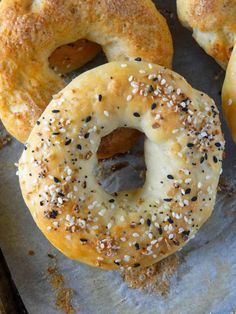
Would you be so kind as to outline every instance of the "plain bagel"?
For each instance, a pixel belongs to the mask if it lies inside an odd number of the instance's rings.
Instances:
[[[0,118],[9,132],[21,142],[26,141],[33,127],[45,108],[51,100],[53,95],[61,90],[65,85],[64,80],[50,68],[48,59],[56,48],[81,39],[87,39],[100,45],[109,61],[123,61],[138,58],[165,66],[171,67],[173,51],[171,36],[164,17],[158,12],[151,0],[146,0],[139,2],[135,0],[103,0],[99,1],[91,0],[87,1],[81,0],[47,0],[43,1],[21,0],[3,0],[0,5],[0,95]]]
[[[177,0],[177,9],[179,18],[183,25],[193,30],[193,36],[200,46],[222,66],[222,68],[226,69],[228,63],[236,40],[236,0],[232,0],[228,1],[224,0]]]
[[[70,83],[65,89],[55,96],[33,129],[19,163],[19,178],[24,199],[36,223],[51,243],[67,256],[91,265],[107,269],[146,266],[158,261],[178,250],[191,239],[211,214],[214,206],[218,182],[222,167],[222,158],[224,146],[218,111],[212,99],[191,87],[181,76],[169,70],[153,64],[134,62],[120,63],[116,62],[107,64],[83,74]],[[96,154],[101,138],[120,127],[126,127],[137,129],[146,135],[144,152],[146,161],[146,181],[143,187],[134,191],[128,191],[111,195],[106,193],[98,183],[93,173],[97,160]]]

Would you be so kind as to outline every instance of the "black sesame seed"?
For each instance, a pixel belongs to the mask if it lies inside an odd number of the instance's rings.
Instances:
[[[83,244],[87,243],[88,241],[88,240],[84,238],[80,238],[80,242]]]
[[[140,114],[137,112],[135,112],[133,113],[134,117],[140,117]]]
[[[87,132],[84,136],[85,139],[89,138],[90,134],[88,133]]]
[[[102,100],[102,95],[100,94],[99,93],[98,98],[99,102],[103,101]]]
[[[216,147],[221,147],[221,143],[217,142],[215,144]]]
[[[189,236],[190,232],[191,231],[183,231],[182,234],[188,236]]]
[[[59,135],[61,133],[59,132],[53,132],[52,135]]]
[[[85,120],[86,123],[90,122],[92,118],[91,116],[88,116]]]
[[[152,225],[151,224],[151,221],[148,217],[147,221],[146,221],[148,226]]]
[[[60,192],[58,192],[58,196],[63,197],[65,196],[64,193]]]
[[[139,251],[140,247],[139,243],[135,243],[135,247],[137,251],[138,249]]]
[[[40,201],[40,206],[43,206],[44,204],[44,202],[42,201]]]
[[[27,150],[27,146],[25,144],[24,146],[24,150]]]
[[[37,121],[36,124],[39,125],[40,125],[40,121]]]
[[[55,183],[59,183],[61,181],[56,177],[54,177],[54,181]]]
[[[77,149],[82,150],[82,147],[79,143],[77,146]]]
[[[202,164],[204,162],[205,158],[203,157],[200,158],[200,163]]]
[[[167,175],[167,177],[168,179],[173,180],[175,178],[171,175]]]
[[[114,199],[110,199],[109,201],[110,203],[114,203],[116,201]]]
[[[114,265],[115,264],[119,266],[120,264],[120,262],[116,261],[114,261]]]
[[[213,159],[214,163],[217,163],[218,161],[217,157],[215,156],[213,156]]]
[[[154,110],[157,106],[156,102],[155,104],[154,102],[151,106],[151,110]]]
[[[141,264],[140,263],[136,263],[132,266],[136,268],[141,266]]]
[[[186,195],[191,193],[191,189],[189,188],[185,190],[185,193]]]
[[[188,143],[187,146],[189,148],[191,148],[195,145],[192,143]]]
[[[158,227],[159,234],[162,235],[163,231],[161,226],[159,229]]]
[[[171,202],[172,200],[172,198],[165,198],[164,201],[167,202]]]
[[[154,92],[154,87],[151,85],[150,84],[149,90],[150,92]]]
[[[52,219],[55,219],[58,215],[58,211],[54,210],[53,210],[49,213],[49,217]]]
[[[174,223],[173,219],[170,217],[169,216],[168,221],[171,225],[172,224]]]
[[[193,202],[197,201],[197,196],[195,196],[190,200]]]
[[[59,113],[61,111],[59,110],[52,110],[52,113]]]
[[[65,146],[66,146],[70,145],[72,140],[71,139],[67,139],[65,142]]]
[[[136,57],[134,60],[138,62],[142,61],[142,58],[140,57]]]

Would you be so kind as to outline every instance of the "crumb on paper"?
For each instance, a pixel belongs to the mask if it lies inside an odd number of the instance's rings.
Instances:
[[[170,281],[172,276],[178,268],[180,264],[180,259],[177,255],[173,255],[151,266],[143,268],[137,269],[125,270],[121,273],[123,280],[127,283],[130,288],[143,290],[145,292],[155,294],[162,296],[167,296],[169,292],[170,286]]]
[[[48,281],[52,287],[55,292],[55,305],[57,309],[66,314],[74,314],[77,312],[72,305],[72,302],[74,294],[74,290],[70,288],[65,287],[65,283],[64,276],[58,271],[57,266],[57,262],[56,257],[52,254],[48,253],[48,257],[53,260],[53,265],[51,265],[47,268],[48,280]]]
[[[7,132],[1,122],[0,120],[0,149],[7,145],[7,144],[11,142],[12,138]]]
[[[224,72],[222,69],[218,71],[217,71],[214,76],[214,80],[216,80],[216,81],[220,79],[222,76]]]
[[[220,178],[218,189],[218,191],[223,193],[227,195],[227,197],[234,197],[236,193],[236,191],[235,184],[232,182],[226,181],[226,180],[222,175]]]

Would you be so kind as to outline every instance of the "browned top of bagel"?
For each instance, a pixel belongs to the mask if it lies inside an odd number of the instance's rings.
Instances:
[[[193,29],[193,35],[196,40],[204,49],[211,56],[225,69],[227,65],[236,39],[236,0],[177,0],[178,14],[181,21],[184,25],[192,29]]]
[[[53,94],[59,91],[66,83],[49,67],[48,58],[56,48],[79,39],[84,38],[97,43],[101,45],[107,57],[108,61],[127,60],[140,57],[144,60],[170,67],[173,52],[171,35],[165,20],[159,13],[151,0],[139,2],[135,0],[102,0],[98,1],[92,0],[85,1],[81,0],[48,0],[42,1],[20,0],[2,0],[0,10],[0,44],[1,48],[0,55],[0,116],[8,131],[21,141],[25,141],[38,118],[51,99]]]

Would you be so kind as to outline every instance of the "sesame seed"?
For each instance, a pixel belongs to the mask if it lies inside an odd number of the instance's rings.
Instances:
[[[99,102],[103,101],[102,100],[102,95],[100,94],[96,96]]]
[[[86,123],[90,122],[92,118],[91,116],[88,116],[85,120]]]
[[[130,260],[130,256],[129,255],[125,255],[123,259],[124,259],[125,262],[128,262]]]
[[[65,142],[65,146],[67,146],[71,144],[72,140],[71,139],[67,139]]]
[[[108,111],[104,111],[104,115],[108,117],[109,117],[109,112]]]
[[[127,66],[127,64],[121,64],[122,69],[123,68],[126,68]]]
[[[127,98],[127,100],[128,102],[132,100],[133,96],[132,95],[128,95]]]
[[[228,104],[230,107],[233,103],[233,100],[231,99],[228,100]]]
[[[156,109],[157,105],[158,104],[154,103],[151,105],[151,110],[152,110]]]
[[[164,79],[162,79],[160,83],[161,85],[165,85],[166,84],[166,80]]]

